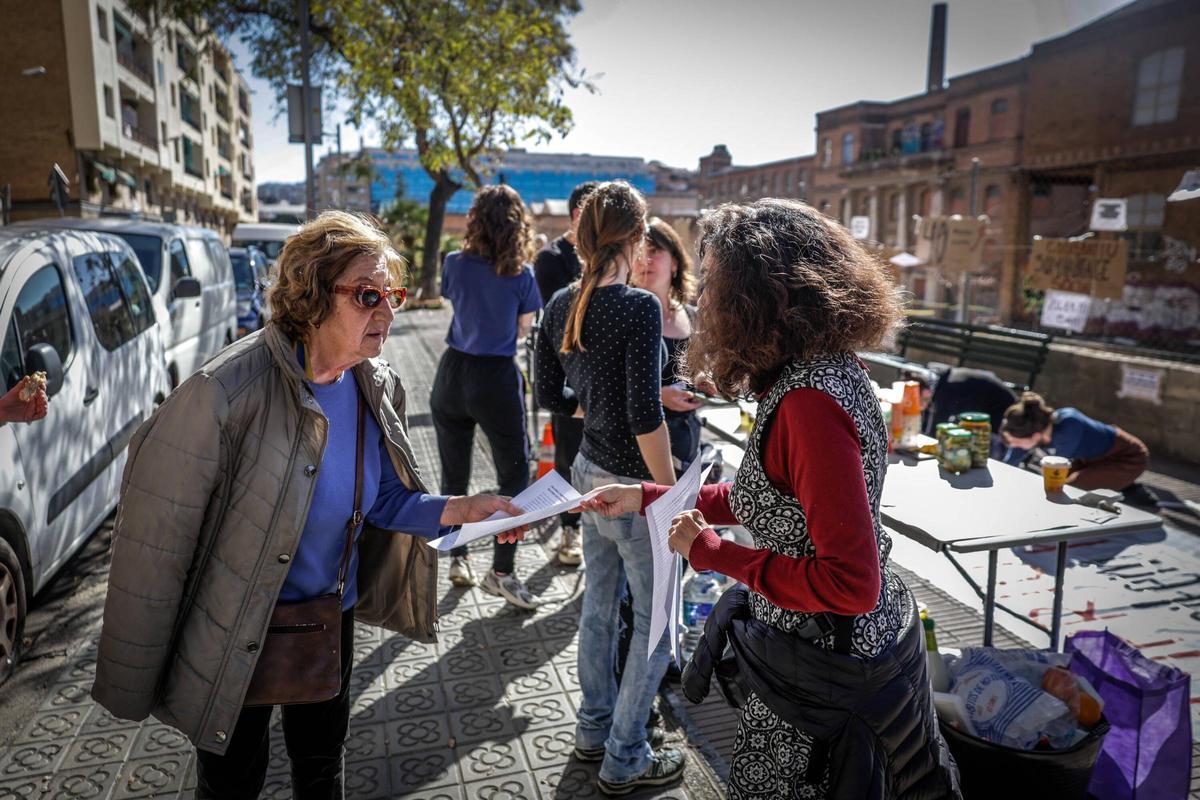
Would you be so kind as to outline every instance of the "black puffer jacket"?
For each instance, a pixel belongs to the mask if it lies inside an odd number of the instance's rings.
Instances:
[[[708,692],[714,669],[722,681],[737,684],[725,695],[755,692],[776,715],[816,738],[822,747],[815,755],[829,759],[829,797],[868,800],[961,798],[957,770],[939,731],[928,682],[923,632],[915,612],[891,649],[871,661],[823,650],[795,635],[779,630],[751,617],[748,590],[740,586],[726,592],[708,618],[696,651],[683,672],[683,691],[690,701],[700,703]],[[733,656],[723,658],[727,643],[732,645]]]

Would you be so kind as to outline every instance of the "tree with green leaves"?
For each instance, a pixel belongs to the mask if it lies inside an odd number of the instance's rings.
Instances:
[[[565,24],[581,8],[578,0],[312,0],[309,9],[314,81],[335,86],[350,104],[353,121],[360,126],[369,121],[381,132],[384,147],[415,146],[422,167],[435,183],[430,195],[422,258],[422,297],[437,297],[440,240],[447,202],[461,187],[481,187],[503,149],[527,142],[543,142],[569,131],[574,120],[563,98],[567,87],[593,87],[577,67]],[[156,10],[158,18],[203,17],[219,36],[240,35],[253,52],[252,72],[270,81],[281,99],[289,82],[298,82],[299,28],[296,3],[291,0],[134,0],[135,5]]]

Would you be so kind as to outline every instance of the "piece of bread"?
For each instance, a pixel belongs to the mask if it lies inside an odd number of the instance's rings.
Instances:
[[[22,387],[19,393],[19,397],[22,402],[30,402],[39,390],[44,391],[46,387],[46,373],[43,371],[36,371],[24,379]]]

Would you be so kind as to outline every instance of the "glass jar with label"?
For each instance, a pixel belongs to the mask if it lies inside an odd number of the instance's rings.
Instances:
[[[958,415],[959,426],[971,432],[974,438],[972,450],[973,454],[972,467],[986,467],[991,447],[991,419],[988,414],[981,412],[963,412]]]
[[[957,426],[946,431],[941,461],[941,466],[948,471],[957,474],[965,472],[971,469],[973,461],[973,450],[974,436],[971,431]]]

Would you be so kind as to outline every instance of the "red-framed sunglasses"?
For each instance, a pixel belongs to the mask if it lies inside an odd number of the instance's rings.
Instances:
[[[407,294],[407,287],[387,288],[382,289],[369,285],[350,286],[346,285],[335,285],[333,289],[334,293],[353,296],[355,301],[363,308],[372,309],[377,308],[383,300],[387,299],[392,307],[396,309],[400,308],[406,300]]]

